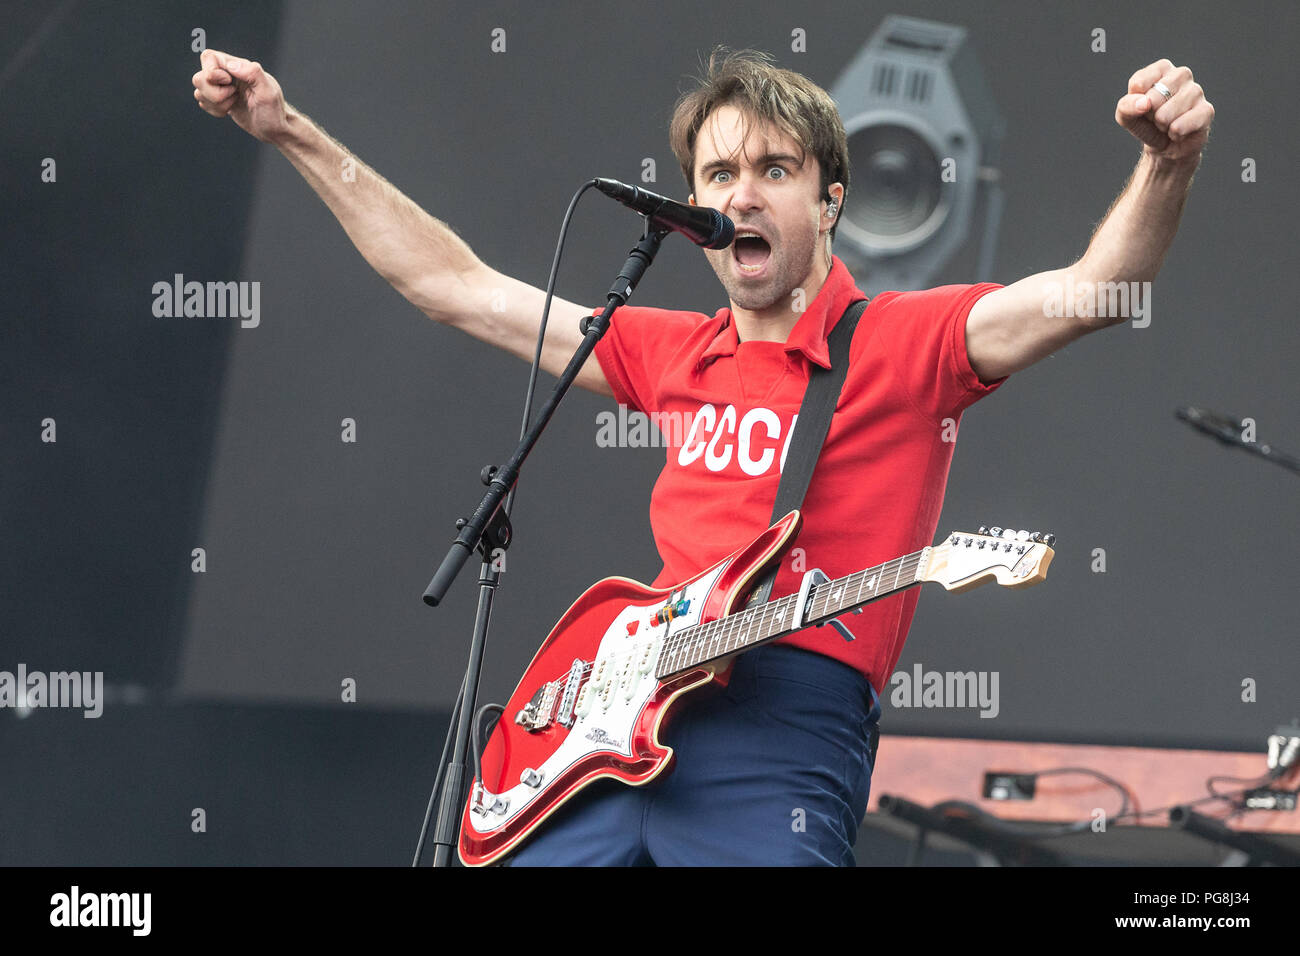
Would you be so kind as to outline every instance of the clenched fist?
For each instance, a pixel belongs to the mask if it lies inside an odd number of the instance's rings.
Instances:
[[[1145,144],[1147,151],[1157,158],[1174,161],[1195,161],[1206,143],[1215,110],[1205,97],[1201,86],[1193,81],[1192,71],[1186,67],[1175,67],[1168,59],[1162,59],[1138,71],[1129,80],[1127,93],[1117,102],[1115,121]]]
[[[218,117],[228,116],[240,127],[261,141],[272,141],[285,130],[287,123],[286,105],[279,83],[257,63],[241,59],[219,51],[208,49],[200,54],[201,69],[192,77],[195,101],[205,112]]]

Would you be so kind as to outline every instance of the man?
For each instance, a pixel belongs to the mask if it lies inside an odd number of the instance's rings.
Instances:
[[[813,362],[829,368],[826,338],[849,305],[864,297],[830,247],[850,184],[842,120],[826,91],[755,52],[713,56],[701,86],[678,101],[669,135],[695,202],[732,217],[739,237],[730,249],[705,252],[731,303],[715,315],[623,307],[576,383],[643,412],[676,415],[690,422],[681,445],[670,448],[651,503],[652,527],[665,566],[655,585],[677,584],[716,562],[766,528],[784,464],[785,449]],[[1047,308],[1072,290],[1153,279],[1169,247],[1214,114],[1190,71],[1162,59],[1134,73],[1116,107],[1115,120],[1144,144],[1137,168],[1077,263],[1002,287],[990,283],[875,296],[854,330],[845,385],[805,503],[803,530],[775,579],[773,598],[793,592],[804,568],[819,567],[834,578],[929,545],[936,528],[960,413],[1011,375],[1087,333],[1126,319],[1103,309]],[[858,640],[847,644],[828,628],[806,630],[738,657],[726,692],[692,704],[664,734],[678,757],[673,772],[640,789],[601,780],[560,809],[511,859],[516,864],[853,864],[852,847],[867,804],[879,707],[878,696],[900,655],[920,589],[867,605],[850,623]],[[279,148],[327,204],[368,262],[427,315],[531,361],[544,293],[492,270],[449,230],[360,162],[354,182],[339,175],[347,151],[284,100],[279,85],[259,64],[207,50],[192,81],[199,106]],[[591,311],[557,298],[542,357],[544,369],[558,375],[581,341],[576,318]],[[504,289],[505,312],[489,307]]]

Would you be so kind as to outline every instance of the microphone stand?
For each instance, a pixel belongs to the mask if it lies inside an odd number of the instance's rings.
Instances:
[[[436,781],[434,794],[442,793],[433,840],[435,851],[433,867],[452,866],[452,850],[458,842],[461,811],[467,780],[467,755],[483,657],[494,595],[501,579],[493,558],[507,549],[513,540],[506,498],[518,480],[520,467],[541,435],[560,402],[598,342],[608,330],[613,312],[625,303],[652,262],[667,231],[652,228],[649,219],[643,216],[644,230],[609,291],[606,305],[601,313],[583,318],[580,328],[585,337],[559,378],[559,382],[504,467],[486,466],[480,476],[488,490],[470,519],[456,519],[457,536],[422,597],[427,605],[437,606],[472,553],[477,550],[483,558],[479,576],[479,597],[467,668],[460,699],[453,711],[454,724],[448,728],[447,743],[454,742],[444,775]]]

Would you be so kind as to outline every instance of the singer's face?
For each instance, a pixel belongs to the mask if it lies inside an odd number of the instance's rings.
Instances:
[[[720,107],[706,120],[697,137],[694,164],[695,203],[717,209],[735,222],[737,239],[728,249],[704,251],[734,305],[755,312],[786,308],[793,302],[792,292],[810,279],[818,250],[824,247],[819,168],[815,158],[779,129],[746,119],[738,109],[729,105]],[[757,233],[760,238],[745,238],[747,232]],[[816,290],[810,290],[806,298],[810,301]]]

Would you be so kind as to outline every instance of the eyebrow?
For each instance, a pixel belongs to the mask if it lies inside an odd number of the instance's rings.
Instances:
[[[786,153],[765,153],[759,157],[754,165],[758,167],[766,167],[778,162],[783,162],[797,169],[802,168],[803,160],[796,156]],[[736,167],[736,163],[729,159],[719,158],[702,165],[699,174],[707,179],[711,172],[720,169],[728,169]]]

